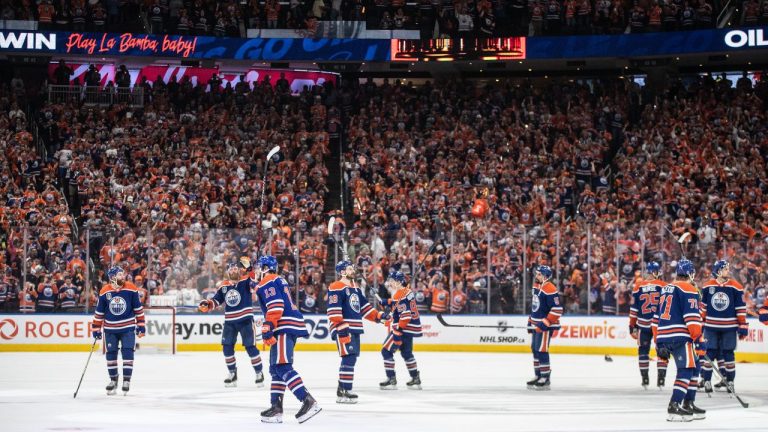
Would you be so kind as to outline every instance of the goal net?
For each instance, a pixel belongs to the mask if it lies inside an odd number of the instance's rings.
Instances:
[[[137,352],[144,354],[145,353],[176,354],[176,333],[175,329],[176,321],[176,311],[175,307],[169,306],[151,306],[144,308],[146,327],[146,335],[141,338],[136,337],[137,348]],[[102,352],[106,353],[106,346],[102,342]]]

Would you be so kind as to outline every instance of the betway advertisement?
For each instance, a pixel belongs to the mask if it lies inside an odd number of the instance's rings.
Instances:
[[[432,315],[421,316],[424,335],[415,342],[416,350],[431,351],[522,352],[529,352],[530,336],[525,329],[526,316],[444,316],[449,324],[485,327],[444,327]],[[89,331],[91,315],[0,315],[0,351],[68,351],[89,349],[92,339]],[[627,332],[627,317],[605,317],[565,316],[562,321],[562,328],[554,334],[550,349],[555,353],[635,355],[637,343]],[[178,351],[219,350],[223,326],[223,315],[177,315],[175,325],[169,315],[148,315],[145,343],[170,344],[174,333]],[[768,362],[768,327],[751,318],[748,339],[739,342],[737,354],[739,360]],[[323,315],[306,315],[305,320],[310,337],[300,340],[297,349],[312,350],[335,350],[335,344],[330,337],[328,318]],[[379,350],[387,331],[384,325],[367,322],[361,341],[364,350]]]

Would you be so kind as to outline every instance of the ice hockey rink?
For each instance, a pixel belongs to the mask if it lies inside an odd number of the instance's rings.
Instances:
[[[532,376],[531,356],[521,354],[416,352],[424,389],[420,391],[405,390],[407,371],[398,357],[399,390],[380,391],[377,384],[385,377],[379,353],[363,352],[356,370],[355,390],[361,398],[357,405],[335,404],[338,358],[334,352],[297,352],[295,366],[324,411],[300,426],[293,416],[300,405],[290,394],[286,394],[284,425],[261,424],[258,413],[268,406],[268,385],[257,389],[245,353],[238,351],[239,387],[223,388],[225,368],[220,352],[184,352],[174,355],[137,353],[132,389],[128,395],[107,396],[104,389],[107,379],[104,356],[95,352],[77,399],[72,397],[88,353],[0,353],[0,414],[2,431],[206,431],[286,430],[331,431],[362,430],[367,432],[401,430],[424,431],[448,430],[521,431],[760,431],[768,431],[768,365],[738,363],[736,389],[751,406],[746,410],[725,394],[699,395],[698,404],[707,410],[707,419],[684,424],[666,422],[666,406],[671,392],[670,381],[664,390],[642,390],[635,358],[615,355],[611,363],[598,355],[552,355],[552,390],[546,393],[526,390],[524,382]]]

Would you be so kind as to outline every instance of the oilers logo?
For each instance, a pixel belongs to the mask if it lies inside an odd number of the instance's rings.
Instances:
[[[422,302],[425,300],[425,296],[423,292],[420,291],[416,293],[415,297],[417,302]]]
[[[43,292],[44,296],[49,297],[50,297],[53,295],[53,291],[51,287],[49,286],[45,286],[43,290]]]
[[[720,312],[726,310],[730,304],[730,300],[727,294],[722,292],[718,292],[714,294],[711,300],[712,306],[715,310]]]
[[[307,308],[311,308],[315,306],[316,301],[314,297],[307,296],[304,301],[304,303]]]
[[[228,306],[233,307],[237,306],[240,302],[241,301],[241,297],[240,293],[236,290],[230,290],[226,293],[225,297],[225,301]]]
[[[534,296],[533,298],[532,296],[532,312],[537,312],[539,309],[540,305],[540,301],[538,296]]]
[[[127,310],[127,306],[126,302],[123,298],[118,296],[114,296],[110,301],[109,305],[109,309],[112,314],[118,316],[123,314]]]
[[[349,303],[351,308],[357,313],[359,313],[361,309],[361,303],[359,297],[356,293],[353,293],[349,298]]]

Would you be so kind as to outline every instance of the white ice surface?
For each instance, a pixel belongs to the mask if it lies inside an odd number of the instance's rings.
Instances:
[[[104,356],[95,353],[77,399],[72,399],[87,353],[0,353],[0,431],[179,431],[190,432],[278,430],[283,431],[464,431],[654,431],[768,431],[768,364],[737,364],[737,390],[752,405],[746,410],[722,392],[710,398],[700,393],[697,404],[708,410],[706,420],[683,424],[665,422],[666,410],[675,371],[671,366],[666,390],[642,390],[635,358],[616,356],[611,364],[600,356],[552,355],[552,391],[539,393],[527,390],[524,382],[532,376],[530,355],[478,353],[416,353],[424,391],[406,391],[407,371],[398,355],[398,391],[380,391],[377,384],[385,377],[379,353],[364,352],[358,362],[354,389],[361,397],[358,405],[339,405],[334,402],[339,359],[334,352],[297,352],[295,365],[312,394],[316,397],[324,410],[302,426],[293,417],[299,404],[291,394],[286,394],[284,425],[268,425],[259,422],[259,412],[269,405],[268,386],[256,389],[246,353],[238,352],[240,387],[232,389],[222,387],[226,369],[220,352],[170,354],[137,354],[130,395],[105,396],[107,376]],[[655,369],[650,374],[655,383]]]

